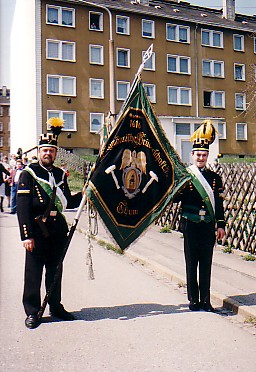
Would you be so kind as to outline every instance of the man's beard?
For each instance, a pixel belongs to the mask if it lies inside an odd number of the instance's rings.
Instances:
[[[40,159],[42,164],[45,168],[49,168],[53,165],[54,161],[52,157],[50,156],[46,156],[48,157],[43,157]]]

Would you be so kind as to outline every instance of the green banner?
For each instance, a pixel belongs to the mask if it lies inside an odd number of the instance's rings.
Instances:
[[[97,160],[95,168],[90,177],[87,192],[88,197],[92,202],[115,240],[122,250],[127,248],[159,215],[177,192],[191,177],[174,149],[169,142],[154,112],[139,78],[134,85],[122,109],[115,126],[104,146]]]

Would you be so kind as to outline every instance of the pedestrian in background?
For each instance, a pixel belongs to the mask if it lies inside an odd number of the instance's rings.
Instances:
[[[65,173],[67,177],[68,177],[70,173],[69,172],[68,167],[67,169],[67,164],[63,162],[61,164],[61,168]]]
[[[216,240],[222,240],[225,233],[224,228],[225,224],[224,219],[223,199],[222,195],[223,191],[222,182],[220,176],[206,167],[209,151],[209,145],[215,140],[215,130],[213,126],[209,121],[205,121],[190,138],[194,142],[191,155],[193,160],[193,165],[188,169],[197,180],[199,187],[195,188],[195,183],[190,182],[176,197],[175,201],[181,201],[182,214],[179,228],[184,237],[184,249],[186,266],[187,292],[190,310],[194,311],[203,310],[213,312],[215,311],[210,302],[210,285],[213,250]],[[198,269],[199,271],[199,282],[198,279]]]
[[[8,170],[6,169],[2,163],[0,163],[0,211],[3,212],[4,212],[3,205],[3,203],[5,195],[5,185],[4,174],[7,175],[9,175],[10,174]]]
[[[16,168],[11,170],[10,174],[11,178],[10,184],[11,188],[11,210],[10,214],[16,214],[17,193],[18,188],[18,184],[19,178],[24,167],[24,166],[21,159],[17,159],[16,162]]]
[[[10,181],[10,177],[9,175],[4,173],[3,176],[5,184],[5,196],[7,197],[8,207],[9,209],[10,205],[10,198],[11,192]],[[11,169],[8,160],[8,156],[5,155],[3,158],[3,163],[2,163],[6,170],[7,169],[9,173]]]
[[[15,154],[12,154],[11,157],[10,161],[10,165],[11,169],[15,169],[16,165],[16,162],[17,158]]]

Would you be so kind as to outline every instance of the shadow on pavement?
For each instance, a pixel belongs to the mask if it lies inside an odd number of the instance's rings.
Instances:
[[[251,293],[249,294],[244,295],[240,295],[230,296],[229,298],[238,302],[244,305],[248,306],[252,306],[256,305],[256,293]]]
[[[149,303],[147,304],[134,304],[118,306],[107,307],[84,308],[80,310],[82,311],[72,312],[77,320],[94,321],[96,320],[111,319],[128,320],[136,318],[147,317],[153,316],[170,314],[183,313],[189,311],[188,304],[181,304],[177,306],[173,305],[165,305],[154,303]]]

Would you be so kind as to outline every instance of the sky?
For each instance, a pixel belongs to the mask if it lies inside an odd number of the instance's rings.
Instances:
[[[4,85],[10,88],[10,68],[9,70],[10,62],[10,44],[9,40],[11,31],[11,27],[14,11],[16,0],[0,0],[0,87]],[[251,15],[256,14],[256,0],[236,0],[236,13],[246,14]],[[208,7],[212,7],[218,9],[222,8],[223,0],[190,0],[191,5],[196,5]],[[22,0],[25,1],[30,1],[28,0]]]
[[[256,0],[236,0],[236,13],[238,13],[252,15],[256,14]],[[223,0],[190,0],[190,3],[193,5],[205,6],[206,7],[219,9],[222,8]]]

